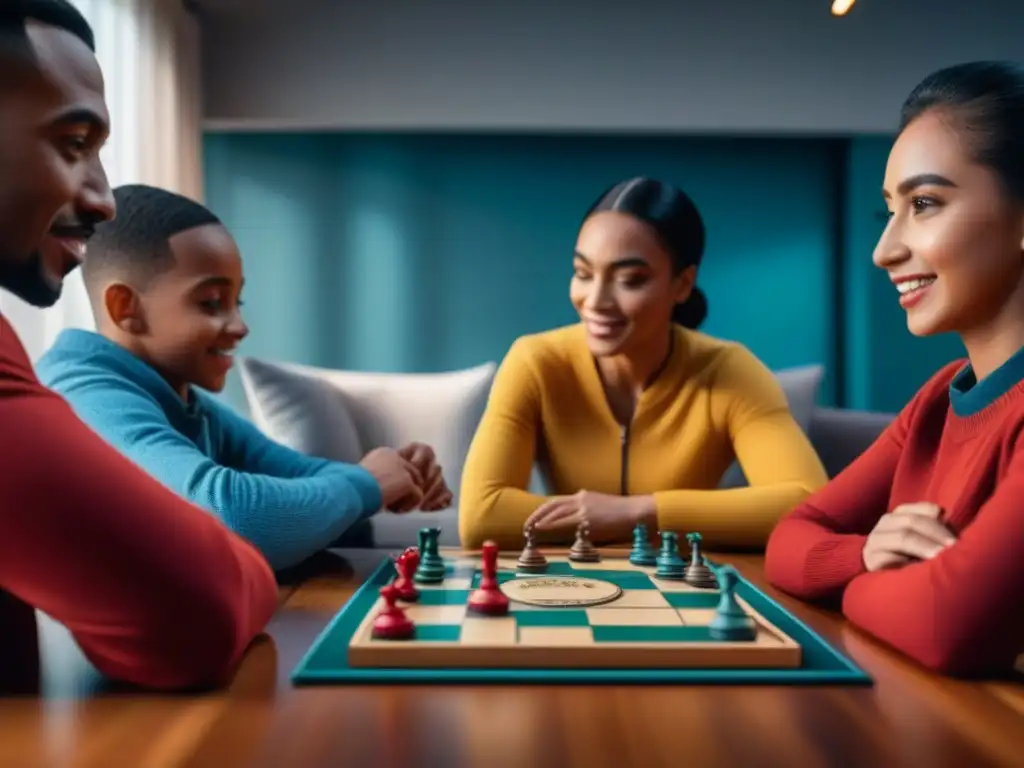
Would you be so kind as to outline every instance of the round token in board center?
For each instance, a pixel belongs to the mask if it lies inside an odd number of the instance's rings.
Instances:
[[[592,606],[610,602],[619,597],[622,592],[621,587],[606,581],[582,577],[564,576],[531,576],[512,579],[501,583],[501,590],[511,601],[535,606],[552,607]]]

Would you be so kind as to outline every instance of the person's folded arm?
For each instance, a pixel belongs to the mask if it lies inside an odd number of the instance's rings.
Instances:
[[[809,601],[836,601],[851,580],[865,571],[863,549],[868,536],[882,515],[886,513],[892,484],[901,450],[898,434],[902,425],[894,424],[872,445],[823,488],[798,506],[778,523],[769,538],[765,555],[765,571],[770,584],[794,596]]]
[[[350,464],[305,454],[271,439],[250,422],[214,400],[207,398],[203,400],[211,410],[219,425],[225,465],[240,471],[283,479],[323,478],[336,480],[340,478],[356,488],[363,503],[362,515],[367,516],[380,510],[382,503],[380,484],[371,473],[358,464]]]
[[[1017,609],[1024,597],[1024,490],[1024,444],[1018,443],[1003,479],[956,542],[931,559],[915,562],[896,569],[862,573],[849,584],[843,597],[843,612],[851,622],[935,671],[952,675],[969,675],[1008,672],[1024,647],[1024,619]]]
[[[227,526],[257,547],[276,571],[293,567],[334,542],[369,510],[375,511],[381,507],[380,487],[364,470],[324,469],[310,476],[282,477],[222,464],[208,457],[196,444],[174,428],[158,404],[147,392],[132,383],[97,378],[66,393],[78,415],[116,448],[167,487],[219,517]],[[268,456],[286,454],[288,449],[275,451],[254,427],[247,430],[242,419],[223,408],[215,412],[215,418],[224,418],[222,435],[235,455],[228,458],[238,467],[249,451],[268,469]]]

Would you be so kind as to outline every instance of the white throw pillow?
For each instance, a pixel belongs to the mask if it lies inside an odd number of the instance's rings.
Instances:
[[[253,358],[240,359],[239,372],[255,425],[271,438],[300,452],[347,463],[356,463],[374,447],[400,447],[416,440],[433,446],[452,492],[457,496],[466,455],[483,413],[497,365],[493,362],[459,371],[430,374],[392,374],[340,371],[288,363],[274,363]]]

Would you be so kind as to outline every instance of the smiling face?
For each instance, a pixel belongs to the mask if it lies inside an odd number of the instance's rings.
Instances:
[[[580,229],[574,259],[574,273],[570,287],[570,298],[584,325],[591,352],[598,357],[623,354],[652,345],[662,345],[668,333],[673,308],[688,297],[694,283],[695,271],[692,267],[676,275],[672,260],[651,228],[640,220],[620,212],[604,211],[589,217]]]
[[[234,348],[249,334],[241,315],[241,293],[244,282],[241,258],[235,241],[222,225],[212,224],[187,230],[171,238],[170,245],[174,260],[173,266],[153,276],[143,289],[137,291],[124,284],[116,284],[105,289],[108,311],[115,324],[131,333],[131,349],[157,370],[177,390],[184,394],[191,384],[212,392],[221,392],[232,365]]]
[[[907,125],[892,148],[886,170],[883,192],[891,218],[874,252],[874,264],[887,271],[899,292],[899,301],[906,311],[909,330],[918,337],[953,331],[963,334],[993,323],[1015,294],[1022,293],[1024,270],[1024,206],[1007,195],[996,173],[972,160],[967,143],[949,116],[933,109]]]
[[[85,243],[95,225],[114,216],[113,198],[98,154],[108,135],[109,120],[105,104],[103,79],[96,58],[85,43],[71,33],[54,27],[30,22],[27,33],[35,56],[35,67],[26,65],[3,81],[0,98],[0,285],[36,306],[51,306],[60,296],[64,277],[79,265],[85,254]]]

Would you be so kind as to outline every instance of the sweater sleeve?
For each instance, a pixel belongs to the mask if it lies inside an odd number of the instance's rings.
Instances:
[[[523,527],[527,518],[548,498],[527,491],[534,463],[541,415],[541,395],[532,361],[522,342],[518,340],[511,347],[496,374],[485,410],[470,446],[463,470],[459,506],[459,528],[462,545],[467,548],[479,548],[486,539],[492,539],[502,546],[521,546]]]
[[[283,479],[324,478],[343,478],[356,487],[363,502],[363,515],[369,515],[379,511],[383,503],[380,485],[372,474],[359,465],[347,464],[304,454],[271,439],[250,422],[235,413],[229,408],[211,399],[205,399],[204,402],[218,425],[217,430],[221,439],[222,464],[237,470]]]
[[[768,580],[779,589],[804,600],[835,600],[853,579],[865,571],[862,554],[867,537],[887,508],[892,483],[901,453],[901,443],[898,435],[902,425],[894,422],[871,446],[838,475],[822,490],[794,510],[779,523],[771,535],[766,548],[765,569]]]
[[[837,602],[851,581],[866,571],[862,555],[867,538],[881,517],[888,512],[892,486],[911,429],[922,409],[930,408],[936,394],[944,391],[958,364],[953,363],[936,374],[900,412],[874,443],[821,490],[794,510],[780,522],[770,537],[766,550],[765,569],[767,580],[779,589],[803,600]]]
[[[843,612],[851,622],[933,670],[946,674],[964,676],[1008,672],[1024,647],[1024,618],[1018,609],[1024,594],[1024,510],[1019,502],[1024,495],[1024,447],[1019,440],[1006,474],[972,521],[961,533],[957,542],[930,560],[914,562],[898,569],[865,573],[852,580],[843,597]]]
[[[39,383],[12,329],[0,318],[0,506],[0,588],[67,627],[84,653],[102,674],[121,682],[161,689],[184,689],[224,684],[254,636],[260,633],[277,607],[277,586],[271,571],[258,552],[205,512],[181,499],[145,474],[85,426],[64,401]]]
[[[785,395],[772,373],[751,353],[742,347],[736,346],[728,352],[712,383],[712,421],[725,427],[732,442],[733,449],[748,481],[748,487],[731,489],[662,491],[654,494],[659,527],[675,531],[700,530],[706,546],[763,548],[777,521],[827,482],[827,474],[814,448],[791,414]]]
[[[364,480],[353,481],[346,470],[325,467],[312,476],[280,477],[272,463],[278,454],[242,426],[240,417],[226,419],[221,437],[234,453],[236,462],[253,456],[260,467],[224,466],[206,455],[197,445],[173,427],[156,401],[139,386],[114,376],[98,376],[68,393],[78,415],[129,458],[175,492],[215,514],[234,531],[256,546],[276,571],[295,566],[334,542],[370,508],[379,508],[379,489]],[[290,462],[283,470],[294,471],[296,463]]]

